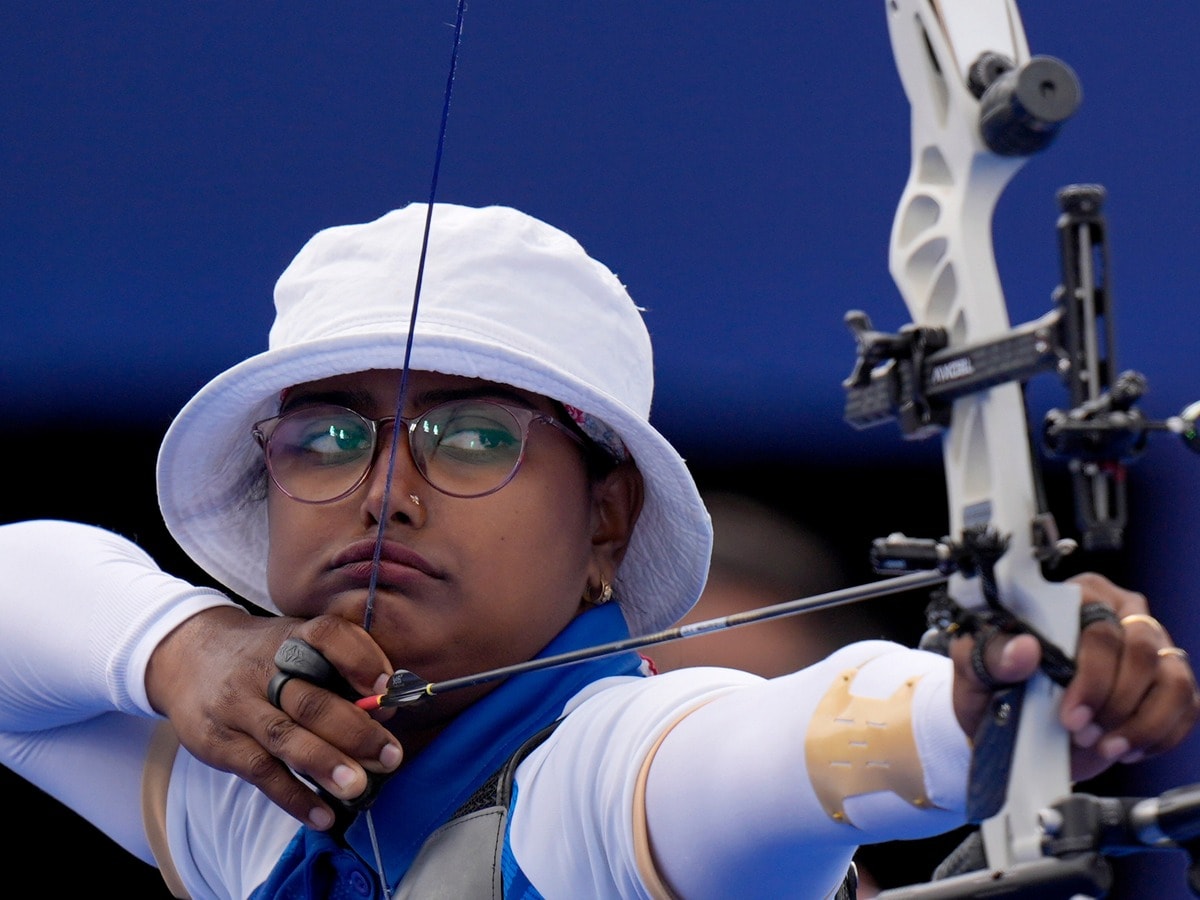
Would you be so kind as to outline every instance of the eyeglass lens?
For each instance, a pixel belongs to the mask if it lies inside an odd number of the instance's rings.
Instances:
[[[482,496],[500,488],[511,478],[521,460],[527,426],[507,407],[484,400],[463,400],[439,405],[406,424],[413,461],[425,479],[441,492],[460,497]],[[323,405],[298,409],[279,418],[266,440],[266,454],[271,477],[290,497],[307,502],[325,502],[343,497],[362,483],[374,461],[378,444],[378,431],[394,420],[372,421],[345,407]],[[539,416],[530,410],[529,420]]]

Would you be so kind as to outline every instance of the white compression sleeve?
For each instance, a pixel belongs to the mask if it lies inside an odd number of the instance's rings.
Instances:
[[[962,824],[969,748],[951,709],[951,668],[948,659],[878,641],[850,645],[819,664],[796,673],[726,693],[682,719],[665,738],[650,768],[645,806],[652,840],[662,875],[681,895],[691,897],[813,895],[836,884],[857,844],[940,833]],[[861,771],[830,777],[828,767],[812,768],[824,752],[811,727],[822,700],[849,685],[848,702],[911,737],[911,744],[884,744],[884,752],[895,753],[883,783],[875,787]],[[895,792],[888,779],[907,786],[915,772],[924,803],[919,807]],[[836,818],[821,800],[832,790],[847,816]],[[745,883],[746,872],[756,873],[752,883]]]
[[[0,692],[0,762],[78,812],[139,858],[154,863],[142,828],[140,800],[142,765],[155,722],[144,689],[145,666],[156,644],[179,623],[202,609],[234,603],[218,591],[196,587],[162,572],[148,554],[124,538],[98,528],[62,521],[29,521],[0,527]]]
[[[143,550],[122,537],[99,528],[69,522],[42,520],[0,526],[0,622],[0,731],[37,730],[77,722],[108,710],[153,716],[145,693],[144,676],[149,655],[160,640],[182,621],[203,609],[235,603],[218,591],[196,587],[163,572]]]

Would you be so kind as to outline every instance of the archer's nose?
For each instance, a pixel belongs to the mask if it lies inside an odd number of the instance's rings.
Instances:
[[[372,522],[396,519],[416,525],[422,524],[425,519],[425,509],[422,505],[421,494],[428,495],[432,490],[417,469],[403,433],[392,427],[380,433],[377,455],[363,487],[363,510]]]

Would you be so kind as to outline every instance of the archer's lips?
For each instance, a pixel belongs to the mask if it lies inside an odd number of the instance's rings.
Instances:
[[[401,544],[385,540],[380,548],[378,580],[383,583],[394,584],[410,580],[416,575],[432,578],[442,578],[441,574],[428,560]],[[357,580],[369,580],[374,564],[376,545],[375,540],[363,540],[350,545],[334,557],[331,567]]]

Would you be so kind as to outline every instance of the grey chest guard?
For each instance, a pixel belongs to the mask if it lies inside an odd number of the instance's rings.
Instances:
[[[449,821],[431,834],[392,895],[392,900],[502,900],[504,895],[501,862],[515,772],[521,761],[557,727],[559,720],[529,738],[488,781],[483,784]],[[858,884],[857,870],[853,863],[833,900],[856,900]]]
[[[503,896],[501,861],[515,772],[520,762],[557,727],[557,721],[527,740],[489,780],[483,784],[449,821],[431,834],[392,895],[393,900],[500,900]]]

